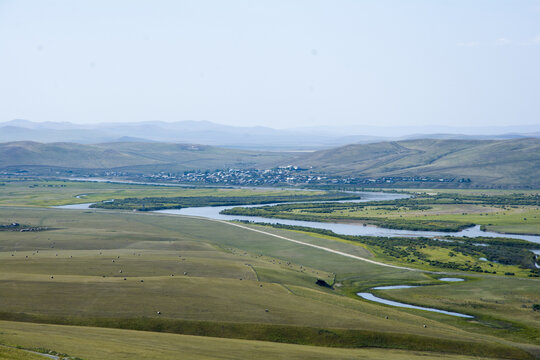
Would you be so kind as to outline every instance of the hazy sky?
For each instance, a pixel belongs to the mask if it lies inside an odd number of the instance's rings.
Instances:
[[[540,1],[495,0],[351,1],[278,0],[264,1],[201,0],[183,1],[12,1],[0,0],[0,121],[22,118],[37,121],[70,121],[80,123],[112,121],[181,120],[204,120],[233,125],[264,125],[279,128],[316,125],[494,125],[535,124],[540,123]]]

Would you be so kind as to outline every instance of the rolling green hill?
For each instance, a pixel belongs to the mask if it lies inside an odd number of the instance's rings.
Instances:
[[[314,171],[344,176],[371,177],[396,176],[427,176],[435,178],[470,178],[473,184],[487,186],[521,186],[540,187],[540,139],[494,140],[482,141],[478,140],[445,140],[429,139],[349,145],[337,148],[310,153],[297,158],[296,164],[304,168],[310,168]]]
[[[182,144],[126,142],[86,145],[70,143],[9,142],[0,144],[0,168],[12,166],[44,166],[66,168],[86,169],[139,168],[143,167],[167,171],[178,171],[196,169],[211,169],[233,167],[240,168],[261,166],[279,161],[291,155],[285,153],[237,150],[202,145]]]

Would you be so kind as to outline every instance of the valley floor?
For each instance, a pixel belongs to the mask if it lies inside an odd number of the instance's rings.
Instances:
[[[407,359],[444,357],[453,359],[486,358],[529,359],[540,356],[540,315],[532,306],[540,303],[540,282],[533,278],[498,277],[460,272],[465,281],[458,283],[444,283],[436,279],[444,275],[384,266],[371,261],[374,255],[364,246],[311,233],[161,214],[113,210],[67,210],[22,206],[2,206],[0,216],[3,221],[43,227],[41,231],[0,231],[0,344],[31,349],[45,349],[83,359],[178,358],[179,353],[194,359],[272,358],[371,359],[384,358]],[[419,310],[395,308],[360,299],[355,293],[377,286],[399,284],[431,285],[418,288],[377,292],[378,296],[473,315],[474,319],[463,319]],[[0,359],[32,359],[34,355],[0,347]],[[334,288],[316,285],[318,279],[323,280]]]

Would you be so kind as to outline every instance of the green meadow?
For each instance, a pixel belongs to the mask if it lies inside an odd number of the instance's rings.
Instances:
[[[66,183],[66,187],[31,187],[24,183],[8,183],[1,187],[0,219],[3,224],[12,222],[48,228],[43,231],[0,231],[0,344],[30,349],[47,349],[81,359],[175,358],[179,352],[192,359],[245,358],[330,359],[384,358],[407,359],[446,357],[452,359],[487,358],[530,359],[540,356],[540,315],[531,308],[540,302],[540,281],[532,278],[505,278],[460,272],[467,281],[460,283],[444,283],[436,279],[443,276],[421,271],[393,268],[363,261],[379,259],[377,254],[358,244],[318,234],[250,225],[243,228],[222,222],[163,214],[113,210],[70,210],[40,207],[44,203],[52,205],[66,203],[76,195],[93,193],[106,199],[110,192],[138,192],[138,186],[116,184]],[[380,297],[474,315],[471,320],[418,310],[392,307],[360,299],[355,293],[376,286],[396,284],[430,285],[407,290],[378,291]],[[156,194],[203,191],[220,192],[252,190],[176,189],[139,186],[141,192],[152,191]],[[0,359],[33,359],[33,354],[0,346]],[[361,257],[356,259],[301,244],[315,245]],[[316,285],[317,279],[325,280],[332,288]],[[273,235],[303,242],[295,243]]]
[[[389,358],[399,360],[423,360],[443,358],[453,360],[489,359],[484,357],[457,355],[445,353],[369,348],[355,349],[333,348],[304,345],[285,344],[281,343],[171,334],[154,332],[74,326],[66,326],[0,321],[0,328],[3,329],[0,339],[6,343],[22,344],[25,348],[47,350],[51,347],[64,349],[67,355],[78,354],[78,358],[99,360],[118,359],[144,359],[157,358],[165,360],[182,358],[198,360],[219,359],[244,359],[255,358],[264,360],[279,359],[288,359],[343,360],[362,359],[385,360]],[[0,359],[19,360],[32,360],[43,359],[43,357],[20,350],[0,346]]]
[[[0,180],[0,206],[35,206],[40,207],[95,202],[112,199],[121,199],[137,197],[200,197],[204,196],[223,197],[264,196],[273,196],[296,195],[311,196],[324,195],[326,191],[306,191],[260,188],[245,189],[208,187],[144,185],[112,183],[89,182],[34,180],[20,181]]]

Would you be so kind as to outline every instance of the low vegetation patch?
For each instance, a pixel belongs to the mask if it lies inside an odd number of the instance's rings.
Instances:
[[[420,231],[432,231],[457,232],[475,225],[474,223],[468,223],[452,221],[434,220],[419,220],[401,219],[379,218],[371,216],[358,216],[329,214],[323,210],[316,209],[319,215],[315,215],[295,212],[290,212],[290,209],[305,211],[306,205],[294,204],[268,206],[251,208],[237,207],[221,211],[221,214],[229,215],[252,216],[259,216],[263,217],[310,221],[332,222],[338,220],[355,220],[364,221],[377,226],[387,228]],[[330,212],[334,211],[330,205],[323,205]],[[311,212],[315,212],[312,207]]]
[[[42,231],[51,230],[53,229],[47,227],[37,226],[25,225],[17,223],[11,223],[9,224],[0,224],[0,231],[13,231],[26,232],[31,231],[33,232],[38,231]]]
[[[133,209],[141,211],[150,211],[168,209],[178,209],[186,207],[207,206],[221,206],[278,203],[286,202],[309,201],[326,201],[345,200],[359,198],[355,195],[342,193],[330,193],[322,195],[275,195],[259,196],[255,195],[251,196],[232,196],[228,197],[206,196],[174,197],[157,197],[129,198],[112,201],[103,201],[90,206],[95,208],[116,209]]]

